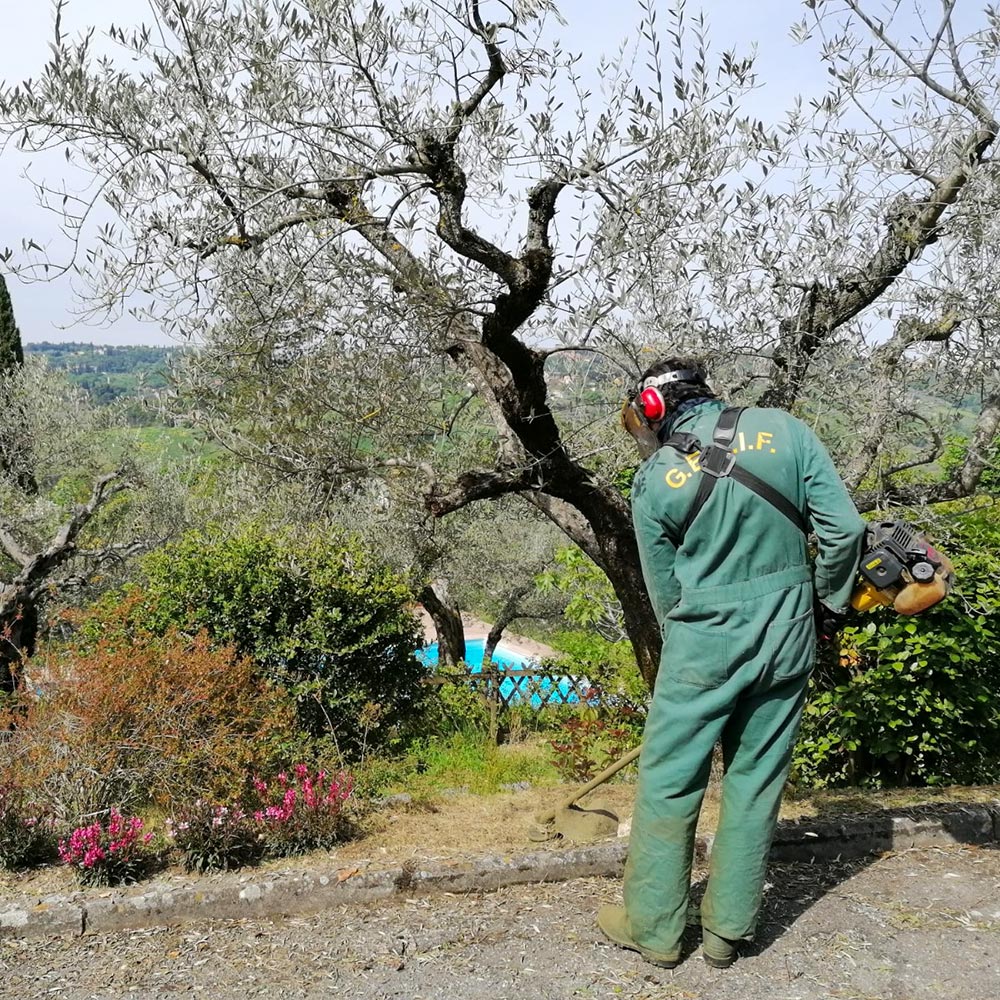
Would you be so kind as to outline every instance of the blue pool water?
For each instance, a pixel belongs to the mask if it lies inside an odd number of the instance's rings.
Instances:
[[[500,684],[500,691],[503,698],[513,702],[525,701],[529,692],[531,707],[538,708],[545,704],[576,704],[581,700],[569,678],[554,678],[546,676],[520,678],[507,678]],[[511,650],[500,643],[493,651],[491,661],[503,668],[514,671],[530,669],[536,662]],[[481,673],[485,639],[466,640],[466,660],[470,674]],[[435,642],[417,651],[417,657],[430,668],[438,664],[438,647]]]

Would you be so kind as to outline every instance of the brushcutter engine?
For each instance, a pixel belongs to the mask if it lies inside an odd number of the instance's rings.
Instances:
[[[867,529],[865,549],[860,562],[858,581],[851,599],[851,606],[857,611],[866,611],[878,606],[892,606],[897,613],[904,615],[919,614],[940,602],[951,590],[955,580],[954,566],[947,557],[935,549],[921,532],[902,521],[883,521],[870,524]]]

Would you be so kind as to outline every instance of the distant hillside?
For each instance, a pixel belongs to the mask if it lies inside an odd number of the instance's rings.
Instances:
[[[87,343],[58,343],[40,342],[24,344],[25,353],[43,356],[51,367],[66,371],[71,381],[89,393],[96,403],[107,404],[123,398],[142,396],[145,392],[166,387],[169,368],[179,349],[163,347],[98,345]]]

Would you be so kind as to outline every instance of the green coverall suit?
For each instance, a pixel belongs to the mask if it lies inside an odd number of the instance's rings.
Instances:
[[[679,531],[701,478],[697,457],[663,446],[641,466],[632,489],[632,507],[644,578],[663,636],[663,650],[644,734],[623,894],[629,930],[639,948],[661,958],[678,958],[686,919],[696,823],[709,776],[713,745],[721,740],[724,764],[721,809],[701,913],[702,927],[730,940],[752,937],[761,902],[767,858],[815,654],[814,594],[833,611],[843,611],[849,601],[866,528],[823,445],[803,423],[779,409],[748,408],[741,414],[733,445],[738,463],[779,491],[805,514],[819,542],[814,565],[808,556],[806,538],[778,509],[743,485],[723,477],[682,538]],[[704,399],[667,422],[670,433],[689,432],[707,448],[724,403]]]

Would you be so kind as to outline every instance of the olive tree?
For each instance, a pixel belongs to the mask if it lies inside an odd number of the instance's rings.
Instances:
[[[608,574],[645,678],[654,676],[660,639],[641,580],[627,503],[614,477],[630,460],[611,434],[613,408],[659,348],[708,356],[718,386],[748,401],[790,408],[828,425],[859,506],[946,500],[971,493],[990,460],[998,425],[996,306],[989,279],[997,261],[995,172],[987,156],[996,138],[998,23],[991,8],[969,15],[952,0],[934,10],[903,0],[889,9],[859,0],[806,0],[793,33],[815,53],[820,91],[767,122],[752,111],[755,69],[751,58],[710,49],[706,24],[681,3],[638,2],[636,29],[591,71],[559,42],[561,20],[554,0],[445,0],[362,4],[351,0],[151,0],[149,24],[71,40],[61,34],[58,0],[52,59],[39,77],[0,93],[2,127],[27,152],[58,147],[96,182],[87,196],[39,178],[38,193],[61,212],[96,306],[113,307],[138,292],[167,328],[197,337],[203,346],[188,375],[199,418],[232,448],[282,477],[305,477],[332,495],[373,474],[404,476],[435,517],[487,499],[513,495],[544,513]],[[964,458],[939,475],[948,414],[920,404],[928,386],[973,405]],[[463,437],[466,445],[441,462],[441,441]],[[24,275],[44,263],[26,255],[15,262]]]
[[[131,433],[115,410],[94,408],[84,394],[38,359],[30,359],[5,375],[0,374],[0,397],[4,402],[2,417],[7,426],[16,427],[24,445],[19,454],[31,454],[31,481],[15,470],[0,469],[0,692],[13,693],[24,658],[30,657],[52,611],[119,581],[132,557],[166,538],[184,520],[184,473],[176,467],[167,470],[132,446]]]

